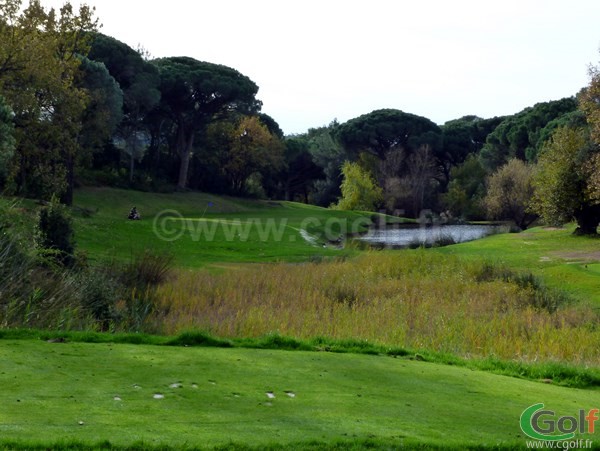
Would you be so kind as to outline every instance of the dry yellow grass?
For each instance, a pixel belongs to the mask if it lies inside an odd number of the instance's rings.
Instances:
[[[192,329],[201,329],[222,337],[253,337],[273,333],[305,339],[319,336],[340,339],[363,339],[377,344],[449,352],[463,356],[489,356],[526,361],[563,361],[593,365],[600,362],[598,313],[584,305],[566,305],[553,312],[531,306],[532,290],[499,280],[477,282],[478,266],[453,257],[417,252],[382,254],[374,252],[349,261],[323,263],[251,265],[216,274],[205,271],[179,271],[173,280],[158,289],[159,306],[152,319],[155,331],[170,334]]]

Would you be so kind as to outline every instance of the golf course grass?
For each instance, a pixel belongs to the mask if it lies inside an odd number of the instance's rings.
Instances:
[[[355,254],[354,250],[339,250],[335,242],[346,234],[364,232],[372,222],[370,213],[337,211],[291,202],[271,202],[228,198],[199,193],[152,194],[132,191],[102,188],[89,188],[76,191],[74,210],[78,245],[93,259],[126,259],[147,248],[172,253],[179,267],[197,268],[216,263],[291,261],[305,261],[311,258],[336,257]],[[129,221],[126,216],[132,206],[136,206],[142,217],[142,221]],[[404,219],[385,217],[385,220],[398,222]]]
[[[576,226],[572,225],[562,229],[538,227],[519,233],[496,235],[479,240],[431,250],[438,253],[454,255],[473,261],[487,262],[502,265],[517,271],[530,272],[541,277],[547,285],[560,290],[579,300],[600,306],[600,240],[596,237],[574,236],[573,232]]]
[[[596,390],[577,390],[444,365],[390,357],[275,350],[166,347],[104,343],[100,344],[22,340],[2,340],[0,348],[1,372],[0,444],[16,441],[20,444],[74,442],[90,444],[108,441],[115,446],[126,446],[139,441],[149,446],[168,445],[176,449],[188,447],[211,447],[235,443],[259,446],[317,442],[326,445],[342,441],[357,442],[375,438],[380,445],[395,447],[416,445],[449,446],[458,449],[464,446],[487,446],[522,447],[526,438],[519,429],[519,415],[530,405],[541,402],[559,415],[575,414],[580,409],[588,410],[600,406],[600,392]],[[593,438],[588,434],[576,438]]]
[[[270,202],[223,197],[200,193],[159,194],[106,188],[85,188],[76,191],[74,214],[78,247],[92,260],[127,259],[149,247],[157,252],[168,252],[175,256],[177,267],[198,268],[214,265],[259,262],[298,262],[326,258],[337,258],[357,255],[358,251],[353,245],[340,249],[335,243],[341,235],[364,232],[372,222],[371,213],[338,211],[290,202]],[[434,249],[430,251],[456,255],[462,258],[506,266],[511,269],[541,276],[548,285],[566,292],[577,299],[600,304],[600,239],[572,236],[573,226],[563,229],[534,228],[521,233],[495,235],[480,240]],[[126,220],[128,210],[135,205],[142,215],[142,221]],[[379,216],[376,220],[390,224],[413,221],[405,219]]]
[[[207,332],[217,337],[198,341],[134,334],[119,342],[117,335],[101,334],[102,340],[83,340],[58,330],[42,334],[0,330],[0,341],[0,449],[448,449],[526,449],[528,439],[518,421],[525,408],[542,402],[556,419],[600,408],[599,356],[593,343],[598,332],[595,312],[600,304],[600,240],[571,236],[572,229],[535,228],[519,234],[506,234],[436,249],[367,251],[356,246],[342,246],[344,235],[364,232],[374,219],[390,223],[405,221],[364,212],[337,211],[294,203],[235,199],[199,193],[158,194],[105,188],[78,189],[72,211],[78,252],[86,256],[91,266],[125,262],[146,249],[175,256],[173,276],[155,292],[161,298],[151,320],[186,318],[226,326],[246,308],[255,314],[242,317],[249,329],[266,324],[269,332],[284,330],[281,349],[260,349],[260,334],[219,334],[207,326]],[[492,322],[509,355],[516,335],[523,350],[530,346],[538,328],[556,349],[569,331],[573,331],[573,360],[537,359],[535,351],[515,359],[464,349],[460,352],[418,343],[437,343],[420,331],[445,332],[438,336],[460,337],[469,330],[476,344],[487,336]],[[565,294],[568,304],[548,311],[525,302],[544,288],[518,285],[511,278],[530,273],[542,285]],[[317,328],[320,322],[339,335],[286,338],[281,312],[291,312],[287,323]],[[398,344],[344,333],[353,330],[380,336],[398,336]],[[598,432],[575,435],[599,449]],[[415,335],[409,347],[400,324],[408,324]],[[127,214],[135,205],[143,220],[127,221]],[[322,286],[304,290],[302,281],[323,280]],[[21,209],[30,216],[38,206],[25,200]],[[503,293],[511,293],[524,304],[501,300]],[[585,344],[586,354],[577,358],[580,343]],[[334,338],[348,344],[336,350]]]

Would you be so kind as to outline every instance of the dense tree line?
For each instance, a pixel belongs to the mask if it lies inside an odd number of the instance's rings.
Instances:
[[[510,218],[525,228],[537,214],[554,224],[572,218],[589,223],[580,229],[593,230],[599,187],[597,144],[600,140],[598,109],[598,70],[591,69],[591,84],[576,96],[537,104],[511,116],[488,118],[467,116],[439,125],[426,118],[396,109],[380,109],[342,123],[334,122],[299,135],[285,136],[274,118],[262,113],[257,84],[233,68],[184,57],[151,58],[145,53],[99,32],[93,8],[82,6],[76,13],[68,2],[60,11],[45,9],[35,0],[22,10],[21,0],[8,0],[0,4],[0,185],[9,192],[48,199],[54,194],[71,204],[76,184],[103,184],[149,190],[201,190],[215,193],[288,199],[324,205],[357,205],[415,217],[428,210],[463,219]],[[544,195],[570,195],[561,208],[549,207]],[[515,193],[535,200],[530,207],[523,204],[526,200],[505,200]],[[370,185],[374,191],[365,195],[368,203],[357,195]],[[570,148],[570,158],[558,153],[557,148]],[[558,179],[568,185],[551,184]],[[574,199],[582,191],[585,197]]]

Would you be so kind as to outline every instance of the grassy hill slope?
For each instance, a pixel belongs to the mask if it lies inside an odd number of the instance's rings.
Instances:
[[[74,202],[78,245],[93,258],[125,258],[146,248],[172,252],[180,266],[199,267],[208,263],[237,262],[299,261],[315,257],[332,257],[347,254],[353,251],[340,251],[328,242],[338,240],[341,234],[364,231],[371,222],[369,213],[335,211],[291,202],[274,202],[228,198],[199,193],[160,194],[103,188],[77,189]],[[128,221],[127,215],[132,206],[136,206],[142,217],[142,221]]]
[[[580,300],[589,301],[596,305],[600,305],[600,240],[596,237],[573,236],[574,225],[561,229],[537,227],[517,234],[505,234],[488,237],[484,239],[437,249],[432,252],[459,256],[465,259],[502,265],[517,271],[530,272],[541,277],[548,286],[561,290]]]

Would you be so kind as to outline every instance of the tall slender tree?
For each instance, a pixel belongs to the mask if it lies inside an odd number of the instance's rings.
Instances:
[[[144,54],[113,38],[99,33],[95,33],[89,56],[92,60],[104,63],[111,75],[115,78],[123,92],[123,118],[118,125],[114,138],[114,145],[124,152],[129,160],[130,183],[133,181],[134,175],[135,162],[142,157],[150,141],[149,113],[156,107],[160,99],[159,85],[160,81],[158,68],[144,58]]]
[[[180,159],[180,166],[177,187],[181,190],[187,188],[190,160],[194,147],[194,141],[197,134],[204,134],[209,123],[217,116],[229,113],[233,110],[245,113],[259,112],[261,103],[255,99],[259,87],[251,80],[234,69],[225,66],[199,61],[189,57],[170,57],[153,61],[159,69],[161,80],[160,84],[161,98],[160,108],[171,120],[174,125],[175,138],[174,143],[176,151]]]

